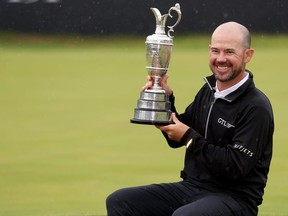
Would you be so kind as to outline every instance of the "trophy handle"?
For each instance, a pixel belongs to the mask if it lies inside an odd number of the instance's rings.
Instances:
[[[171,11],[173,10],[177,12],[178,16],[178,18],[175,24],[171,26],[167,26],[169,29],[167,33],[170,38],[172,38],[175,36],[171,36],[170,33],[170,32],[174,32],[174,27],[176,27],[179,23],[181,19],[182,15],[180,8],[180,4],[178,3],[176,3],[175,6],[170,8],[168,13],[169,17],[173,18],[172,17],[174,16],[171,15]]]

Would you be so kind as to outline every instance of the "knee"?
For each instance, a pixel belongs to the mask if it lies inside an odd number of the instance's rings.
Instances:
[[[111,207],[112,205],[113,207],[113,202],[115,202],[114,199],[115,201],[114,196],[113,194],[115,193],[113,193],[109,195],[106,199],[106,207],[108,211]]]
[[[176,209],[173,213],[172,216],[186,216],[182,214],[184,213],[179,209]]]
[[[126,203],[125,198],[125,193],[122,191],[124,190],[118,190],[110,194],[106,199],[106,203],[107,215],[125,215],[124,212],[127,211],[127,208],[125,204]]]
[[[118,205],[119,205],[119,198],[118,193],[119,192],[115,191],[106,198],[106,204],[107,212],[112,212],[113,209]]]

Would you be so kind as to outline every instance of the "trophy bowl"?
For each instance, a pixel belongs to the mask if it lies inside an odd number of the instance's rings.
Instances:
[[[173,43],[172,39],[164,37],[160,37],[160,39],[158,35],[152,35],[147,37],[146,42],[146,68],[149,75],[153,77],[154,83],[152,89],[156,91],[158,90],[161,91],[162,89],[159,85],[159,80],[163,75],[167,73],[168,70]]]

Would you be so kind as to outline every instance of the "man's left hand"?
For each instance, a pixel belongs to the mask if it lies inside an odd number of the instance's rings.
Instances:
[[[181,139],[186,132],[189,128],[188,126],[179,121],[175,114],[176,113],[172,113],[171,119],[174,123],[175,124],[164,125],[166,126],[156,125],[157,128],[161,130],[161,131],[166,133],[170,139],[175,141],[180,142]]]

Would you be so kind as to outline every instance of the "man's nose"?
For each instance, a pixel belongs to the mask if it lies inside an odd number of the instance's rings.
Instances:
[[[227,55],[223,52],[220,52],[218,56],[217,57],[217,61],[220,62],[226,62],[227,61],[226,56]]]

